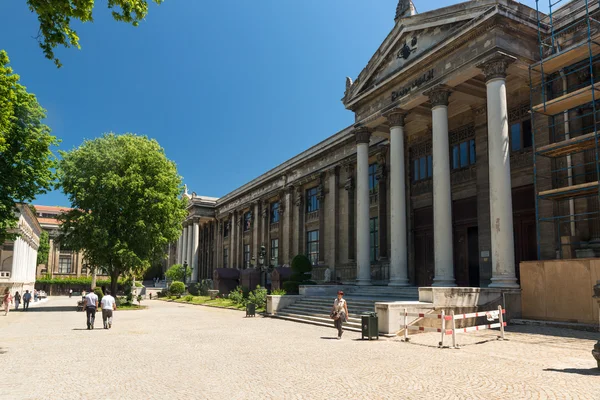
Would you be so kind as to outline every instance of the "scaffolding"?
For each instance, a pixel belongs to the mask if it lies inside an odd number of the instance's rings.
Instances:
[[[598,1],[578,0],[549,0],[547,15],[540,11],[541,0],[536,0],[537,28],[540,60],[529,66],[531,116],[536,222],[538,259],[542,259],[542,240],[547,224],[553,224],[554,242],[558,258],[576,258],[571,249],[586,247],[578,235],[576,227],[583,223],[590,227],[598,225],[600,214],[598,205],[600,174],[598,124],[600,120],[600,78],[596,83],[595,72],[600,72],[600,29]]]

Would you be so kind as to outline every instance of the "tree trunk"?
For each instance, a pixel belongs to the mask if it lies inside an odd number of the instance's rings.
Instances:
[[[117,289],[119,273],[116,271],[112,271],[110,275],[111,279],[110,290],[112,295],[116,298],[117,294]]]
[[[96,269],[94,266],[92,269],[92,277],[91,286],[92,290],[96,288],[97,276]]]

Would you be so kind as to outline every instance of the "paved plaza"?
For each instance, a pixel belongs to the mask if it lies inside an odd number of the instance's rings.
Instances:
[[[28,312],[11,313],[8,317],[0,316],[0,356],[3,368],[0,390],[0,399],[390,399],[599,399],[600,374],[590,353],[598,334],[547,328],[512,327],[505,342],[495,340],[497,333],[489,331],[459,336],[461,350],[435,348],[439,338],[437,334],[414,335],[411,345],[394,338],[362,342],[358,333],[346,332],[341,341],[335,340],[334,329],[259,317],[246,319],[244,312],[147,300],[148,309],[139,311],[117,311],[113,329],[104,331],[99,317],[94,331],[86,331],[84,313],[72,311],[76,299],[53,298]]]

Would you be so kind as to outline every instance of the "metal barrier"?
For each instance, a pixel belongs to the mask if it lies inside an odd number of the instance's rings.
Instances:
[[[442,309],[441,314],[409,313],[405,307],[404,312],[404,341],[409,342],[408,331],[413,330],[425,332],[436,332],[441,333],[441,340],[438,347],[444,347],[444,337],[447,335],[452,335],[452,347],[457,348],[459,347],[456,341],[456,333],[465,333],[469,332],[489,329],[500,328],[500,334],[499,339],[504,340],[504,328],[507,324],[504,321],[504,315],[506,310],[499,305],[497,310],[492,310],[488,311],[462,314],[455,314],[453,309],[448,316]],[[408,324],[408,317],[416,317],[430,319],[437,319],[441,320],[441,328],[410,326]],[[456,320],[469,319],[479,317],[485,317],[490,321],[498,320],[500,322],[489,324],[480,325],[464,328],[456,328]],[[446,328],[446,321],[451,321],[451,328]]]

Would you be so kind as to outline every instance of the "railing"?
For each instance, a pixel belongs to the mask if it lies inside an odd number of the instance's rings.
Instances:
[[[319,219],[319,210],[315,210],[317,211],[314,211],[307,213],[306,217],[306,221],[309,222],[314,221],[318,221]]]
[[[380,282],[385,282],[389,281],[389,264],[387,263],[380,263],[376,264],[371,264],[371,280],[375,282],[379,281]]]
[[[270,230],[272,231],[279,230],[279,222],[275,222],[270,224]]]
[[[356,265],[350,264],[351,265],[337,266],[335,269],[334,273],[332,273],[332,280],[339,280],[343,282],[355,282],[357,277],[356,272]]]
[[[378,192],[372,192],[369,197],[370,205],[371,206],[379,205],[378,204]]]

